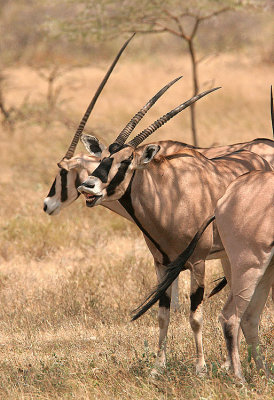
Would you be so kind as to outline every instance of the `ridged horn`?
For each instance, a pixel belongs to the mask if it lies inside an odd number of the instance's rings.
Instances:
[[[135,32],[124,44],[117,55],[107,72],[101,83],[98,88],[85,113],[77,129],[70,145],[64,158],[68,159],[72,158],[81,135],[92,110],[110,75],[117,63],[120,57],[130,41],[131,41],[135,34]]]
[[[126,126],[120,133],[114,142],[120,144],[120,145],[124,144],[127,139],[133,130],[136,126],[141,120],[147,112],[156,102],[170,87],[180,79],[183,77],[181,76],[178,77],[166,85],[144,105],[138,113],[136,113]]]
[[[128,143],[128,145],[134,148],[135,148],[149,136],[153,133],[172,118],[177,114],[188,107],[195,102],[201,98],[214,91],[220,89],[220,87],[216,87],[216,88],[211,89],[201,93],[193,97],[180,105],[163,116],[161,117],[147,128],[140,133],[133,139]]]

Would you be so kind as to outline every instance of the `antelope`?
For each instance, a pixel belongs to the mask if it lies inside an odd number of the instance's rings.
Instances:
[[[176,108],[155,122],[129,142],[125,144],[130,133],[124,128],[113,143],[106,149],[95,137],[83,136],[82,141],[92,155],[96,146],[97,155],[102,161],[92,174],[78,189],[86,198],[86,205],[90,207],[112,201],[119,201],[129,214],[137,225],[156,247],[162,259],[156,266],[158,280],[161,281],[165,273],[166,265],[180,254],[180,249],[187,243],[202,222],[204,214],[212,213],[216,205],[217,200],[223,195],[228,184],[238,176],[254,169],[271,169],[268,163],[256,154],[243,150],[210,160],[194,149],[185,148],[178,152],[166,155],[160,153],[161,146],[160,142],[138,147],[144,140],[164,123],[191,103],[192,99]],[[197,361],[196,368],[197,374],[205,370],[205,364],[202,345],[202,316],[201,307],[204,291],[204,259],[225,257],[221,254],[222,246],[216,232],[212,244],[212,229],[199,244],[199,253],[193,263],[193,269],[196,279],[191,275],[191,304],[190,323],[194,332],[197,354]],[[164,366],[166,358],[166,338],[169,321],[170,303],[170,288],[161,297],[159,301],[159,322],[160,332],[158,352],[156,366]]]
[[[251,348],[251,353],[254,359],[257,369],[266,371],[259,348],[258,327],[261,314],[272,285],[272,298],[274,302],[274,223],[274,171],[253,171],[239,177],[229,185],[224,195],[218,200],[215,210],[214,215],[206,219],[185,250],[172,263],[167,266],[166,274],[163,280],[138,309],[133,319],[137,319],[149,309],[160,298],[180,272],[193,267],[189,261],[195,253],[197,245],[206,228],[215,220],[223,244],[229,259],[231,267],[224,271],[230,287],[230,292],[219,319],[222,325],[228,353],[234,375],[244,382],[239,355],[238,340],[241,326],[247,343]]]
[[[102,146],[97,139],[84,136],[82,141],[88,148],[89,152],[92,152],[93,156],[77,156],[73,157],[77,143],[83,131],[84,127],[94,105],[116,62],[129,41],[128,40],[119,53],[98,89],[79,125],[71,144],[66,154],[58,164],[59,172],[44,203],[44,210],[51,215],[57,214],[61,208],[68,205],[78,197],[78,193],[72,188],[81,184],[87,173],[93,173],[97,168],[92,169],[97,159],[98,167],[101,156]],[[154,258],[159,280],[163,269],[164,269],[163,262],[167,263],[169,259],[167,255],[163,260],[163,254],[156,241],[148,233],[143,230],[146,242]],[[164,343],[168,325],[165,315],[169,316],[169,303],[167,307],[168,297],[165,305],[161,304],[159,321],[162,326],[160,329],[160,349],[158,358],[163,365],[165,361],[165,345],[162,350],[162,344]],[[139,113],[138,112],[122,132],[128,136],[140,120],[149,109],[166,90],[179,79],[176,79],[162,89],[157,95],[153,97]],[[188,145],[177,142],[168,141],[166,142],[159,142],[165,153],[173,154],[181,150]],[[112,201],[102,204],[128,219],[132,218],[119,201]],[[192,327],[194,325],[196,343],[198,348],[201,349],[201,317],[194,319],[191,314]],[[262,145],[267,153],[269,146],[273,146],[273,143],[267,142],[267,139],[258,139],[258,142],[247,142],[246,146],[259,149]],[[200,303],[197,299],[201,297],[201,288],[197,292],[192,290],[191,299],[191,308],[197,308]],[[211,91],[208,91],[182,105],[180,109],[176,110],[176,113],[206,94]],[[244,149],[245,143],[234,145]],[[223,148],[224,153],[229,151],[229,146]],[[200,149],[203,151],[210,151],[210,149]],[[216,149],[220,153],[222,147]],[[157,156],[161,154],[160,148]],[[191,288],[195,287],[195,283],[193,283]],[[201,275],[203,269],[201,266]],[[168,312],[164,311],[168,308]],[[164,312],[164,317],[161,316]],[[198,324],[198,329],[195,328]],[[133,218],[134,222],[137,221]]]

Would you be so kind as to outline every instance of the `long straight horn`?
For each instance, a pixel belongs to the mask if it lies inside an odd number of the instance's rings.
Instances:
[[[121,55],[127,46],[130,41],[131,41],[135,34],[135,32],[124,44],[117,55],[107,72],[101,83],[98,88],[85,113],[74,136],[72,141],[64,158],[69,159],[73,156],[74,153],[79,140],[84,128],[87,121],[93,108],[110,75],[117,63]]]
[[[188,107],[195,102],[201,98],[214,91],[220,89],[220,87],[218,87],[206,91],[199,94],[193,97],[187,101],[183,103],[177,107],[160,118],[140,133],[132,140],[128,143],[128,145],[134,148],[135,148],[149,136],[159,128],[167,122],[177,114]]]
[[[120,144],[120,145],[124,144],[127,139],[133,130],[147,112],[156,102],[170,87],[180,79],[183,77],[179,75],[179,77],[175,79],[162,88],[157,94],[153,96],[153,98],[149,100],[141,110],[136,113],[126,126],[120,133],[114,142]]]

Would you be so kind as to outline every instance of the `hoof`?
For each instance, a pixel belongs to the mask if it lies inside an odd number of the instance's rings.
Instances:
[[[155,379],[159,378],[162,374],[164,369],[163,367],[155,367],[151,370],[150,374],[150,378]]]
[[[227,371],[231,368],[231,364],[229,360],[228,359],[221,365],[221,369],[223,369]]]
[[[196,365],[196,375],[200,377],[204,377],[205,376],[207,372],[207,368],[205,364],[201,365]]]

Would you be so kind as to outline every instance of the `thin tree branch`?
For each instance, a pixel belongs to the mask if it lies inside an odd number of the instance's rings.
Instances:
[[[230,11],[233,9],[230,7],[225,7],[212,13],[205,16],[200,17],[198,18],[202,21],[209,19],[211,19],[213,17],[225,12]]]
[[[189,39],[185,33],[182,25],[181,22],[178,17],[171,13],[169,10],[165,9],[164,11],[169,17],[170,18],[176,22],[174,23],[176,23],[179,30],[181,34],[181,37],[185,39],[185,40],[189,40]]]
[[[195,21],[194,26],[192,32],[190,36],[190,40],[194,40],[193,39],[195,36],[197,32],[198,28],[199,25],[201,21],[200,18],[197,18]]]

